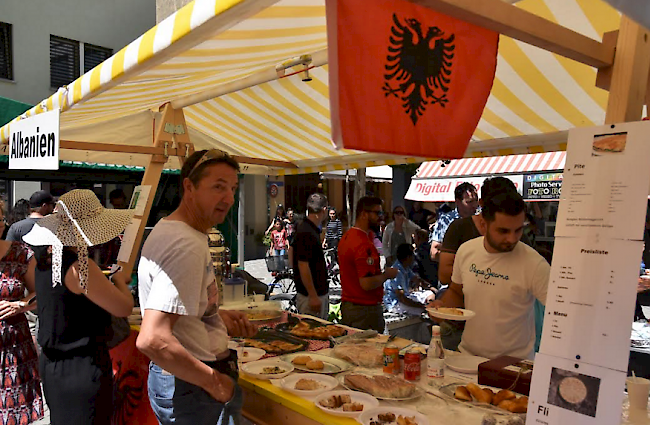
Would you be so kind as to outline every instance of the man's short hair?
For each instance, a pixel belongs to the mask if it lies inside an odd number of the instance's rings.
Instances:
[[[225,153],[221,156],[206,160],[200,164],[194,169],[195,165],[202,159],[207,150],[203,150],[195,152],[187,158],[181,170],[180,186],[181,188],[181,198],[183,195],[183,182],[185,178],[189,178],[193,185],[196,187],[203,178],[205,173],[204,172],[209,166],[222,163],[231,167],[238,172],[240,171],[239,163],[229,155]]]
[[[115,189],[109,193],[109,200],[118,199],[118,198],[122,198],[126,199],[126,197],[125,193],[122,189],[118,188],[116,189]]]
[[[383,205],[383,199],[376,197],[365,196],[360,198],[357,204],[357,208],[355,214],[355,219],[358,219],[363,211],[370,211],[371,207],[379,205],[379,206]]]
[[[508,192],[501,193],[489,199],[484,205],[482,211],[482,215],[485,220],[490,222],[494,221],[497,213],[502,213],[511,216],[516,216],[525,211],[526,207],[522,197],[515,191],[510,191]]]
[[[320,193],[314,193],[309,196],[307,202],[307,209],[308,213],[319,213],[323,211],[328,205],[328,201],[326,196]]]
[[[489,178],[485,180],[481,189],[481,200],[485,203],[488,199],[497,195],[505,192],[512,191],[516,192],[516,187],[512,181],[504,177],[495,177]]]
[[[472,184],[468,182],[463,182],[455,188],[454,193],[455,199],[459,201],[463,201],[463,197],[466,192],[475,193],[476,193],[476,187]]]
[[[410,244],[404,243],[405,244],[401,244],[397,247],[396,256],[398,261],[402,262],[407,259],[410,257],[408,256],[414,256],[414,253],[413,248]]]
[[[51,194],[47,191],[43,190],[40,190],[33,193],[30,198],[29,203],[32,210],[36,210],[40,208],[44,204],[54,204],[54,199]]]

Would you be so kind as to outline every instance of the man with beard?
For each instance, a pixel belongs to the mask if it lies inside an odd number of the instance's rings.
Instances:
[[[380,333],[384,332],[385,324],[383,316],[383,285],[386,280],[397,277],[397,270],[389,266],[382,274],[379,254],[373,242],[383,214],[382,205],[383,201],[376,197],[361,197],[357,204],[355,223],[343,236],[338,247],[338,252],[342,293],[341,311],[343,324],[361,329],[373,329]]]
[[[532,248],[519,242],[523,231],[525,216],[525,204],[520,195],[512,190],[498,195],[486,200],[481,217],[481,225],[485,230],[484,236],[473,239],[461,245],[456,254],[453,266],[452,283],[441,299],[432,303],[433,307],[464,307],[476,313],[476,317],[467,322],[460,345],[460,351],[479,356],[494,358],[505,355],[532,359],[534,354],[535,334],[534,303],[535,298],[545,305],[550,269],[547,261]]]

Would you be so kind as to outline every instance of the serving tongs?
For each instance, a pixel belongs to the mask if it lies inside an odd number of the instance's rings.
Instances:
[[[330,349],[337,345],[346,342],[351,343],[362,342],[379,334],[374,330],[365,330],[362,331],[335,338],[331,336],[328,338],[330,342]]]

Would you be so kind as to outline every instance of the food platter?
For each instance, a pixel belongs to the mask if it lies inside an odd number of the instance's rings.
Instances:
[[[369,394],[381,400],[392,401],[403,401],[416,399],[424,395],[425,393],[420,387],[413,383],[408,382],[396,376],[377,375],[373,375],[354,372],[354,373],[339,374],[337,378],[342,386],[352,391],[357,391]],[[396,384],[401,385],[413,385],[414,387],[412,394],[402,397],[394,397],[383,395],[372,394],[369,390],[362,389],[354,386],[347,382],[345,378],[350,375],[360,375],[372,379],[376,378],[383,379],[394,379]]]
[[[397,419],[400,415],[403,418],[410,418],[407,420],[403,419],[404,423],[411,425],[430,425],[428,418],[422,414],[414,410],[406,408],[401,408],[389,406],[380,406],[363,412],[357,419],[357,421],[364,425],[369,425],[372,423],[380,423],[383,425],[393,425],[398,424]],[[396,420],[390,421],[379,421],[379,415],[385,415],[388,414],[393,414]]]
[[[347,335],[348,331],[341,327],[327,323],[322,323],[312,319],[297,319],[293,317],[290,317],[288,322],[279,324],[274,328],[277,330],[300,338],[322,340],[327,340],[331,337],[341,337]]]
[[[449,399],[466,406],[476,408],[483,411],[501,415],[515,415],[520,414],[496,406],[488,403],[482,403],[473,398],[473,401],[463,401],[455,397],[455,394],[458,387],[468,385],[468,383],[457,383],[459,382],[442,386],[439,390],[442,395]],[[488,389],[496,394],[503,389],[482,385],[480,385],[480,389]],[[525,396],[513,392],[514,396],[518,399],[525,397]]]
[[[312,352],[300,353],[288,354],[281,357],[282,360],[287,362],[293,364],[295,369],[308,372],[323,374],[335,374],[349,370],[352,366],[351,364],[343,360],[323,355],[311,353]],[[313,360],[323,362],[323,368],[311,369],[305,364],[300,364],[294,363],[294,359],[307,356],[308,356]],[[303,363],[299,361],[298,363]]]
[[[274,359],[270,359],[266,360],[261,360],[242,364],[241,371],[255,378],[264,380],[275,379],[280,379],[285,377],[291,373],[294,369],[293,365],[285,362]]]
[[[426,309],[428,314],[432,317],[445,320],[454,321],[466,321],[472,319],[476,314],[475,312],[470,310],[458,308],[450,309],[446,308],[442,308],[438,309],[430,307]],[[458,314],[451,313],[453,311]]]
[[[282,311],[278,310],[239,310],[246,315],[247,319],[251,322],[263,322],[277,319],[282,316]]]
[[[285,390],[301,397],[313,397],[332,390],[337,387],[339,383],[335,378],[325,375],[303,374],[291,374],[283,379],[281,382],[281,387]],[[299,389],[302,383],[304,388],[307,383],[319,388],[309,390]]]
[[[265,350],[268,354],[281,355],[306,350],[309,344],[306,340],[290,336],[290,335],[272,330],[263,329],[258,331],[258,332],[255,336],[248,338],[241,338],[239,340],[244,346],[258,348]]]
[[[325,412],[332,415],[351,418],[355,418],[361,415],[365,411],[379,406],[379,401],[371,395],[360,392],[339,390],[341,391],[332,391],[321,394],[314,400],[314,404],[320,409]],[[363,405],[363,411],[343,411],[342,407],[335,408],[331,407],[327,407],[323,405],[327,400],[335,396],[345,396],[349,397],[351,402]]]

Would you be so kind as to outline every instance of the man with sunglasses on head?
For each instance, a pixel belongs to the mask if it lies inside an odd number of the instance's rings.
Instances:
[[[373,329],[380,333],[384,332],[385,324],[383,316],[383,285],[385,281],[396,277],[398,272],[395,268],[389,267],[382,273],[379,254],[373,242],[376,233],[379,229],[379,224],[383,216],[382,199],[375,197],[361,197],[357,204],[354,226],[349,229],[343,236],[338,247],[338,252],[342,293],[341,311],[343,324],[364,330]]]
[[[215,225],[223,222],[235,201],[234,196],[237,189],[239,165],[233,158],[217,150],[195,152],[186,161],[181,171],[181,199],[179,207],[170,215],[158,222],[144,244],[138,269],[139,291],[143,319],[136,347],[151,359],[148,381],[149,399],[153,410],[161,424],[177,424],[198,425],[239,423],[241,419],[242,394],[237,382],[238,374],[236,353],[228,349],[229,336],[253,336],[257,331],[241,312],[219,310],[218,288],[209,250],[207,232]]]

